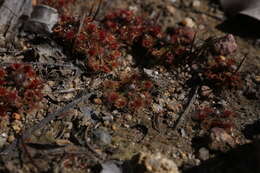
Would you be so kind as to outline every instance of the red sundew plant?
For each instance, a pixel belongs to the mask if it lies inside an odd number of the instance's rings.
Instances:
[[[118,60],[122,55],[120,48],[121,46],[114,35],[98,26],[98,24],[93,21],[91,17],[86,17],[84,21],[83,20],[83,25],[81,31],[78,31],[80,24],[80,20],[75,18],[66,16],[62,16],[60,21],[53,30],[56,38],[62,41],[65,46],[72,45],[70,48],[77,52],[86,57],[86,63],[88,67],[92,70],[96,72],[110,72],[120,64]]]
[[[237,88],[241,86],[241,80],[240,75],[236,70],[236,63],[233,58],[228,58],[221,56],[216,56],[218,57],[213,57],[213,58],[209,60],[202,74],[203,74],[204,80],[209,86],[213,86],[219,88]]]
[[[206,107],[195,112],[192,116],[193,119],[199,122],[200,122],[201,127],[206,130],[209,130],[215,127],[223,128],[224,129],[229,132],[235,126],[234,123],[234,118],[236,114],[233,111],[227,110],[220,111],[220,112],[215,109],[207,107]]]
[[[105,28],[116,35],[119,40],[120,40],[130,48],[132,52],[138,56],[137,59],[138,62],[146,64],[159,64],[170,65],[174,64],[179,63],[187,57],[193,44],[193,40],[195,36],[195,32],[190,28],[180,27],[173,30],[167,34],[163,32],[160,26],[153,20],[146,19],[139,16],[134,15],[133,11],[125,10],[120,10],[107,14],[102,21]],[[167,38],[170,37],[170,39]]]
[[[149,106],[152,102],[152,97],[150,93],[153,87],[153,83],[149,80],[141,80],[141,76],[140,76],[136,74],[133,74],[126,77],[121,78],[119,81],[116,81],[108,80],[103,83],[104,88],[106,89],[106,93],[104,97],[108,102],[111,105],[115,106],[115,107],[120,109],[125,108],[127,108],[132,111],[137,111],[141,109],[142,108]]]
[[[42,4],[50,6],[59,10],[62,9],[63,11],[65,7],[66,8],[70,5],[76,2],[78,0],[40,0],[40,4]]]
[[[95,72],[103,72],[107,73],[112,71],[116,68],[120,66],[121,58],[123,54],[123,50],[127,50],[127,52],[132,54],[136,61],[136,65],[144,65],[146,66],[162,64],[168,67],[172,67],[172,65],[188,64],[197,63],[201,67],[200,71],[203,78],[201,81],[207,85],[219,88],[235,88],[240,86],[240,75],[236,72],[235,65],[235,61],[231,58],[222,59],[221,54],[226,55],[235,51],[236,47],[235,39],[230,35],[216,39],[207,39],[201,48],[194,45],[195,31],[190,28],[184,27],[169,29],[168,32],[163,32],[160,26],[156,24],[155,20],[149,19],[135,15],[133,11],[123,9],[119,9],[104,16],[103,20],[95,21],[92,17],[88,16],[82,20],[62,13],[60,22],[53,29],[54,35],[64,46],[80,57],[84,57],[86,65],[89,69]],[[65,1],[69,3],[73,1]],[[221,51],[222,49],[226,51]]]
[[[183,28],[185,27],[174,29],[170,34],[170,41],[166,41],[169,35],[162,31],[161,27],[156,24],[155,20],[148,19],[135,15],[133,11],[123,9],[119,9],[110,13],[108,13],[100,22],[94,21],[92,17],[86,17],[84,21],[70,16],[67,14],[63,14],[60,21],[53,30],[55,37],[62,41],[63,45],[72,48],[74,53],[76,52],[87,58],[86,63],[89,68],[95,72],[109,72],[120,65],[118,58],[122,56],[122,49],[123,47],[133,53],[137,63],[145,65],[158,64],[171,65],[175,63],[180,63],[190,53],[190,49],[195,33],[195,32],[188,28]]]
[[[29,111],[35,108],[38,102],[42,100],[43,96],[42,92],[43,84],[41,80],[37,75],[33,68],[29,65],[19,64],[12,64],[9,66],[4,68],[0,68],[0,115],[5,116],[9,113],[24,113]]]
[[[113,33],[116,34],[117,37],[123,41],[128,44],[132,44],[139,39],[144,36],[143,41],[146,47],[149,47],[153,45],[154,41],[152,37],[159,38],[163,37],[162,36],[161,27],[154,24],[148,24],[147,22],[148,20],[144,21],[143,17],[136,16],[133,11],[123,9],[119,9],[119,10],[110,13],[106,15],[102,21],[106,29],[107,29]]]

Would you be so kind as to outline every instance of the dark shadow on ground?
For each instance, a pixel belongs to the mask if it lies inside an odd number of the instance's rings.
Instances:
[[[238,36],[248,38],[252,38],[257,39],[255,38],[260,38],[260,21],[257,20],[251,17],[239,14],[230,18],[229,18],[225,21],[216,27],[218,29],[224,32],[230,33]]]
[[[191,168],[183,172],[186,173],[259,173],[260,171],[260,140],[259,140],[252,143],[243,145],[229,151],[229,152],[221,154],[215,158],[208,160],[204,162],[199,166]]]
[[[244,134],[247,139],[251,139],[251,140],[256,138],[259,137],[260,137],[260,120],[256,121],[252,124],[250,124],[246,125],[243,131]]]

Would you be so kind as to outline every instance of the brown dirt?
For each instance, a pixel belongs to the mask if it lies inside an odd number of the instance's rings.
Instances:
[[[172,127],[185,108],[189,100],[189,95],[192,90],[186,83],[189,78],[185,67],[168,70],[160,66],[148,69],[158,73],[150,79],[156,84],[155,92],[157,93],[150,108],[133,113],[125,110],[111,109],[102,99],[102,91],[101,82],[107,79],[112,79],[114,74],[90,74],[81,69],[81,63],[66,55],[60,46],[51,40],[43,40],[38,43],[30,43],[35,53],[30,55],[29,61],[40,63],[33,65],[46,82],[44,91],[47,95],[41,105],[42,109],[37,112],[32,112],[21,119],[21,132],[15,132],[14,128],[15,122],[11,123],[1,120],[1,127],[0,134],[7,134],[8,139],[3,148],[8,147],[13,140],[24,130],[31,127],[45,117],[73,100],[82,91],[92,94],[91,98],[82,102],[41,129],[33,132],[31,137],[25,140],[26,145],[18,146],[12,159],[1,155],[0,171],[17,172],[90,172],[90,167],[107,159],[127,160],[140,151],[151,152],[160,152],[173,160],[182,171],[188,168],[199,165],[203,162],[198,156],[199,148],[204,147],[210,150],[209,158],[217,157],[222,151],[215,151],[211,149],[206,138],[210,132],[200,128],[197,122],[191,119],[192,112],[197,108],[208,105],[214,105],[218,102],[224,102],[225,108],[236,112],[235,127],[230,134],[236,146],[227,146],[223,143],[219,144],[228,150],[244,144],[250,143],[260,132],[246,132],[254,125],[259,128],[258,123],[260,110],[259,83],[253,80],[260,75],[260,52],[259,45],[254,44],[256,38],[235,35],[239,48],[234,56],[239,63],[244,56],[248,54],[245,62],[240,70],[245,83],[242,89],[232,91],[226,90],[220,94],[205,98],[198,97],[192,107],[190,112],[177,130]],[[136,10],[137,14],[152,15],[161,14],[158,21],[165,28],[175,26],[186,17],[192,18],[195,24],[195,30],[198,30],[197,41],[204,40],[211,36],[222,36],[228,32],[216,28],[224,22],[224,15],[219,6],[207,0],[200,0],[200,7],[192,7],[192,0],[173,3],[166,0],[148,0],[144,1],[130,0],[121,1],[117,0],[107,0],[98,17],[102,16],[107,9],[111,10],[115,8],[128,8]],[[107,145],[102,145],[95,141],[92,136],[97,127],[108,132],[112,138],[112,142]],[[4,54],[0,57],[2,62],[23,62],[25,56],[16,56]],[[258,98],[250,99],[243,94],[249,88],[254,89]],[[28,38],[17,41],[18,46],[22,46],[22,41]],[[69,67],[58,64],[74,64]],[[156,109],[163,109],[163,114]],[[117,72],[124,71],[124,67]]]

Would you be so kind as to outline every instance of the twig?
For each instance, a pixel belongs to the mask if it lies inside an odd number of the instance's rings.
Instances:
[[[91,145],[90,145],[88,141],[88,137],[89,136],[85,135],[85,144],[87,148],[91,153],[92,151],[92,153],[99,161],[103,161],[104,160],[104,156],[103,158],[101,154],[99,154],[96,150],[95,152],[95,148],[94,150]],[[87,135],[90,127],[87,127],[86,132]]]
[[[60,115],[66,112],[84,100],[88,99],[92,94],[83,94],[83,95],[76,99],[70,103],[68,104],[64,107],[60,109],[55,112],[48,115],[47,116],[47,117],[42,120],[37,124],[28,129],[23,132],[20,138],[21,138],[24,140],[27,138],[29,138],[32,132],[37,130],[40,129],[46,125],[51,121],[55,119]],[[14,152],[15,149],[19,142],[19,138],[16,138],[10,146],[9,144],[9,147],[0,153],[0,155],[8,155],[11,157],[13,156]]]
[[[25,144],[23,139],[21,139],[21,143],[23,150],[24,148],[25,153],[28,157],[33,166],[35,166],[38,172],[40,171],[40,170],[39,166],[35,163],[29,151],[28,150],[27,146],[25,145],[27,144]]]
[[[240,70],[246,59],[248,55],[249,54],[246,54],[240,63],[235,72],[236,73]]]
[[[178,129],[178,128],[182,123],[187,115],[190,111],[191,107],[194,103],[196,99],[199,86],[196,86],[195,89],[194,88],[192,92],[193,92],[191,99],[190,98],[189,102],[184,111],[178,118],[176,122],[173,127],[174,130]]]
[[[80,34],[85,21],[86,16],[86,12],[84,10],[82,17],[81,15],[80,23],[77,33],[73,41],[72,50],[74,52],[77,39],[79,35]]]
[[[156,114],[152,117],[152,126],[159,134],[160,132],[159,128],[160,130],[159,123],[159,119],[160,113]]]
[[[93,16],[92,20],[96,20],[95,19],[99,12],[101,8],[102,2],[104,0],[99,0],[99,3],[96,11],[95,12],[94,16]]]
[[[54,93],[58,93],[62,94],[67,93],[71,93],[77,91],[84,90],[84,88],[70,88],[68,89],[62,90],[51,92]]]
[[[93,2],[89,11],[88,17],[90,17],[92,14],[95,4],[95,2]],[[85,8],[84,10],[86,10]]]
[[[12,64],[17,63],[27,65],[37,65],[46,66],[44,65],[49,66],[54,66],[58,67],[57,66],[61,67],[65,67],[77,70],[79,69],[75,66],[71,64],[65,64],[49,63],[33,62],[1,62],[0,66],[3,66]]]

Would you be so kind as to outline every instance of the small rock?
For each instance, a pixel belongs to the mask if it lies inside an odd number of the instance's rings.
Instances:
[[[199,154],[198,152],[199,156],[198,155],[199,159],[203,160],[204,161],[209,159],[209,150],[203,147],[199,149]]]
[[[12,115],[15,120],[21,120],[21,115],[17,113],[13,113],[13,115]]]
[[[159,73],[156,71],[144,68],[145,69],[143,69],[145,74],[150,77],[152,78],[156,78]]]
[[[201,87],[201,96],[206,97],[212,98],[213,97],[212,93],[213,95],[212,89],[209,87],[204,85],[202,86]]]
[[[137,13],[138,9],[138,7],[136,6],[129,6],[129,10],[134,11],[132,12]]]
[[[168,6],[166,7],[169,12],[174,15],[176,12],[176,8],[170,5],[166,5]]]
[[[10,135],[10,137],[9,135],[7,141],[10,143],[14,141],[15,139],[14,135]]]
[[[157,113],[161,113],[163,110],[162,106],[158,104],[152,104],[152,108],[153,112]]]
[[[118,128],[116,124],[113,124],[111,127],[112,130],[114,131],[118,130]]]
[[[182,128],[180,132],[181,132],[181,136],[183,137],[187,137],[187,135],[184,129]]]
[[[178,103],[174,102],[170,101],[172,102],[167,103],[166,105],[168,110],[170,110],[176,113],[180,112],[181,108],[182,110],[182,105]]]
[[[56,139],[55,141],[57,145],[58,145],[62,146],[67,145],[72,143],[68,140],[64,139]]]
[[[224,129],[215,127],[211,129],[210,137],[212,142],[209,146],[211,150],[216,150],[224,152],[231,148],[235,147],[235,145],[236,145],[234,140]]]
[[[179,94],[178,99],[178,100],[183,101],[185,97],[185,95],[186,94],[183,93]]]
[[[62,99],[67,100],[71,100],[74,96],[74,94],[72,93],[66,93],[68,94],[64,94],[62,98]]]
[[[96,98],[93,100],[95,104],[100,104],[98,105],[102,104],[102,100],[100,98]]]
[[[15,120],[16,121],[12,122],[12,127],[15,132],[18,133],[22,130],[22,126],[23,126],[21,121]]]
[[[194,20],[188,17],[187,17],[185,18],[181,21],[181,24],[185,26],[190,28],[194,28],[196,25],[197,24],[193,21]]]
[[[193,160],[195,161],[195,165],[197,166],[200,165],[201,161],[198,159]]]
[[[124,117],[127,121],[131,121],[133,119],[132,115],[128,114],[124,115]]]
[[[218,105],[221,107],[225,108],[227,106],[227,102],[225,100],[221,99],[221,100],[217,102],[217,106]]]
[[[103,121],[107,121],[110,122],[114,120],[114,118],[112,114],[108,113],[104,113],[104,116],[102,118]]]
[[[196,8],[200,7],[201,3],[199,0],[194,0],[192,3],[192,7]]]
[[[121,173],[123,172],[121,166],[119,165],[121,164],[117,162],[119,161],[115,161],[111,160],[112,161],[107,161],[101,164],[102,168],[103,169],[99,172],[102,173]]]
[[[260,83],[260,75],[256,75],[254,79],[256,83]]]
[[[111,144],[111,138],[112,138],[110,134],[106,131],[102,129],[95,129],[93,132],[93,137],[95,142],[100,145],[102,146]]]
[[[216,54],[225,56],[233,53],[237,50],[238,47],[235,39],[233,35],[232,34],[228,34],[225,36],[220,38],[215,42],[213,44],[213,50]]]
[[[199,70],[199,68],[198,64],[192,64],[191,67],[192,70],[197,71]]]
[[[146,153],[140,153],[132,157],[129,166],[133,168],[133,172],[136,173],[179,173],[176,163],[162,155],[161,153],[152,154]]]
[[[64,133],[63,137],[67,139],[70,138],[70,133]]]
[[[2,148],[5,144],[7,140],[7,134],[6,133],[2,133],[0,136],[0,148]]]

